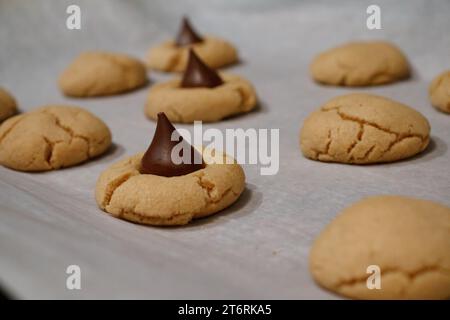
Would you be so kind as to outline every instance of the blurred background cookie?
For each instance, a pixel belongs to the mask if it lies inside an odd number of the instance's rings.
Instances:
[[[314,279],[322,286],[332,291],[345,296],[358,299],[450,299],[450,208],[435,202],[400,196],[377,196],[364,199],[352,205],[337,216],[317,237],[310,252],[310,270]],[[367,281],[371,273],[367,271],[369,266],[379,267],[380,288],[368,286]]]
[[[16,113],[17,111],[17,105],[15,100],[8,91],[7,91],[1,87],[0,88],[0,122],[10,117]]]
[[[446,71],[441,74],[434,79],[431,84],[429,88],[429,94],[432,105],[442,112],[450,113],[450,71]]]
[[[310,67],[311,74],[314,80],[320,83],[332,85],[347,86],[367,86],[376,85],[394,82],[409,77],[410,73],[410,69],[409,64],[404,54],[394,45],[388,42],[382,41],[373,41],[369,42],[353,42],[334,48],[328,50],[315,57]]]
[[[144,64],[138,60],[123,54],[103,52],[86,52],[81,54],[64,70],[59,79],[59,86],[63,93],[68,96],[79,97],[104,96],[126,92],[140,87],[147,83],[147,73]]]

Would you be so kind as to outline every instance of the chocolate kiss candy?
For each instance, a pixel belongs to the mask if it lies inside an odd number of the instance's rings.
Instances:
[[[148,149],[141,160],[140,174],[150,174],[169,177],[185,175],[203,168],[205,167],[202,157],[193,147],[182,138],[168,119],[165,114],[161,112],[158,115],[157,125],[153,139]],[[182,144],[183,148],[180,148],[179,157],[183,160],[183,150],[190,150],[190,159],[188,159],[188,163],[175,164],[172,160],[171,154],[174,147],[180,143]],[[176,132],[177,141],[171,141],[172,132]]]
[[[188,45],[200,42],[204,41],[203,40],[194,30],[189,21],[187,17],[183,17],[181,26],[177,35],[175,43],[179,47]]]
[[[204,87],[213,88],[219,86],[223,84],[222,80],[216,71],[207,66],[195,53],[192,49],[190,49],[188,63],[183,75],[181,83],[181,87],[184,88]]]

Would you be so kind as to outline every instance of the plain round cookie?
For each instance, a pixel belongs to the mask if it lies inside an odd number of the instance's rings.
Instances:
[[[226,74],[220,74],[224,84],[213,88],[184,88],[180,87],[180,80],[178,79],[155,85],[150,89],[145,108],[145,114],[152,119],[156,119],[159,112],[164,112],[171,122],[191,123],[197,120],[208,122],[218,121],[226,117],[237,114],[251,111],[256,105],[257,98],[256,93],[252,85],[246,80],[238,76]]]
[[[434,79],[431,84],[429,90],[429,94],[432,105],[442,112],[450,113],[450,71],[446,71]]]
[[[367,198],[354,204],[342,212],[322,231],[313,244],[310,254],[310,270],[314,278],[321,286],[344,296],[361,299],[450,299],[450,208],[434,202],[401,196],[377,196]],[[381,273],[381,289],[367,289],[366,282],[369,276],[366,270],[370,265],[379,266]]]
[[[76,97],[86,97],[112,95],[132,90],[140,87],[147,83],[147,73],[145,65],[138,60],[126,55],[122,54],[102,52],[86,52],[81,54],[64,70],[59,79],[59,86],[65,95]]]
[[[111,133],[105,123],[91,113],[79,107],[53,105],[44,107],[7,119],[0,127],[0,164],[13,169],[23,171],[47,171],[72,166],[104,153],[111,144]]]
[[[187,64],[189,50],[190,48],[194,49],[197,55],[210,67],[214,69],[223,67],[238,61],[238,56],[237,51],[232,44],[220,38],[211,36],[204,36],[202,42],[195,43],[190,45],[178,47],[172,39],[150,49],[147,58],[147,64],[150,68],[163,71],[172,72],[180,72],[184,71]]]
[[[9,92],[4,89],[0,87],[0,122],[12,116],[16,113],[17,113],[17,105],[15,100],[9,93]]]
[[[364,86],[377,85],[394,82],[409,77],[410,73],[410,69],[409,64],[404,54],[395,46],[389,42],[379,41],[371,42],[353,42],[334,48],[328,50],[315,57],[310,67],[311,74],[314,80],[320,83],[332,85],[345,86]]]
[[[139,169],[143,153],[139,153],[123,160],[107,168],[100,176],[97,182],[95,193],[97,203],[101,209],[118,218],[142,224],[167,226],[174,225],[184,225],[194,219],[211,215],[229,206],[237,200],[245,187],[245,175],[240,165],[235,163],[215,163],[209,158],[202,154],[207,167],[183,176],[167,177],[148,174],[140,174]],[[216,156],[221,156],[218,152]]]
[[[427,147],[430,137],[430,126],[426,118],[419,112],[407,106],[384,97],[374,95],[357,93],[339,96],[332,99],[319,109],[310,114],[305,120],[300,133],[300,146],[304,155],[310,159],[328,162],[337,162],[353,164],[364,164],[395,161],[410,157],[422,151]]]

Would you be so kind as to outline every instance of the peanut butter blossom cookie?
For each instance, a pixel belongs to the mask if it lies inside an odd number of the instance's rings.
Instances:
[[[15,99],[4,89],[0,87],[0,122],[12,116],[16,113],[17,113],[17,105]]]
[[[355,164],[365,164],[381,162],[390,162],[410,157],[422,151],[427,147],[430,137],[430,126],[426,118],[419,112],[405,105],[383,97],[369,94],[346,94],[332,99],[319,109],[310,114],[304,122],[300,135],[300,144],[303,154],[310,159],[328,162],[337,162]]]
[[[91,113],[79,107],[63,106],[54,105],[42,107],[30,112],[15,116],[5,121],[0,127],[0,164],[13,169],[23,171],[47,171],[75,165],[97,156],[105,152],[111,144],[111,134],[105,123]]]
[[[404,54],[395,46],[389,42],[379,41],[373,41],[371,42],[353,42],[331,49],[320,54],[313,60],[310,68],[313,79],[320,83],[332,85],[347,86],[366,86],[377,85],[394,82],[409,77],[410,73],[410,69],[409,64]]]
[[[170,120],[174,122],[191,123],[196,120],[211,122],[220,120],[231,115],[248,112],[254,108],[257,100],[255,91],[252,85],[246,80],[238,76],[229,74],[219,74],[214,70],[210,68],[197,56],[193,50],[189,51],[189,62],[181,80],[176,79],[163,83],[155,85],[150,89],[145,109],[146,115],[152,119],[156,119],[158,112],[164,112]]]
[[[450,114],[450,71],[446,71],[434,79],[431,84],[429,90],[430,99],[433,106],[439,110]]]
[[[240,165],[225,155],[213,150],[202,154],[187,143],[178,133],[164,113],[159,113],[157,127],[152,141],[147,151],[127,158],[107,168],[99,177],[96,188],[96,200],[100,208],[115,217],[138,223],[152,225],[183,225],[194,219],[211,215],[229,206],[237,200],[245,187],[245,175]],[[174,152],[184,158],[181,162],[172,160]],[[172,137],[179,138],[172,141]]]
[[[364,199],[352,205],[340,214],[322,231],[313,244],[310,254],[310,270],[315,280],[323,287],[339,294],[355,299],[450,299],[450,208],[434,202],[401,196],[377,196]],[[369,267],[378,268],[378,274],[367,271]],[[379,277],[379,284],[377,289],[375,279],[369,279],[372,275]]]
[[[230,43],[218,37],[207,35],[201,36],[195,31],[186,17],[184,17],[178,34],[174,40],[169,40],[150,49],[147,60],[148,66],[154,69],[173,72],[180,72],[185,70],[188,59],[188,52],[190,48],[193,48],[203,61],[211,67],[215,69],[237,62],[238,58],[237,51]]]
[[[78,56],[68,67],[62,74],[59,79],[59,85],[63,93],[68,96],[81,97],[104,96],[117,94],[133,90],[142,86],[147,83],[147,74],[145,65],[138,60],[126,55],[122,54],[103,52],[85,52]]]

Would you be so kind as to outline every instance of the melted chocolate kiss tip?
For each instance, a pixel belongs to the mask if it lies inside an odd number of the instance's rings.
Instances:
[[[202,87],[213,88],[222,85],[223,81],[219,75],[216,71],[205,64],[197,55],[194,50],[190,49],[189,54],[188,62],[182,78],[181,85],[182,88],[191,88]]]
[[[188,45],[201,42],[203,41],[202,37],[199,36],[194,29],[190,23],[188,18],[185,16],[183,16],[181,25],[178,33],[176,39],[175,44],[179,47]]]
[[[176,129],[164,113],[160,112],[157,116],[157,125],[153,139],[148,149],[142,158],[141,165],[139,170],[141,174],[150,174],[168,177],[186,175],[206,167],[201,156],[198,152],[179,135],[178,134],[179,139],[176,141],[172,141],[172,134]],[[183,150],[190,150],[190,162],[188,163],[175,164],[172,160],[172,149],[181,142],[184,145],[180,152],[180,156],[183,160]]]

